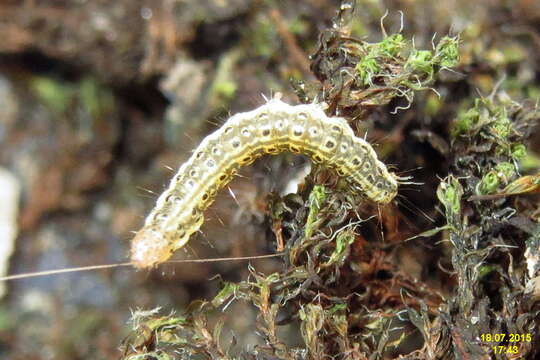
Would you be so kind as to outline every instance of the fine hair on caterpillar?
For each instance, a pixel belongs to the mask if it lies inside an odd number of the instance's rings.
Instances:
[[[383,204],[388,203],[396,196],[399,178],[388,171],[385,165],[379,161],[373,148],[364,140],[355,136],[347,122],[342,118],[326,116],[319,104],[312,104],[291,106],[275,98],[253,111],[237,114],[228,119],[219,129],[206,137],[194,151],[193,155],[180,167],[167,188],[159,197],[155,206],[145,220],[144,226],[138,231],[131,244],[131,263],[138,268],[150,268],[167,260],[173,252],[186,244],[192,234],[198,230],[204,221],[203,212],[215,199],[217,192],[232,180],[239,168],[248,165],[265,154],[274,155],[285,151],[310,157],[312,161],[334,170],[349,183],[351,190],[363,194],[372,201]]]

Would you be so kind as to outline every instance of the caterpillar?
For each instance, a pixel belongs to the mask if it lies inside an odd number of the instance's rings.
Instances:
[[[286,151],[309,156],[314,162],[335,170],[338,175],[346,179],[354,192],[361,192],[371,200],[383,204],[391,201],[397,194],[397,176],[389,172],[384,164],[378,160],[375,151],[366,141],[355,136],[345,119],[326,116],[319,104],[312,104],[291,106],[276,98],[252,111],[236,114],[226,121],[221,128],[206,137],[194,151],[192,156],[180,167],[167,188],[158,198],[155,206],[145,220],[144,225],[136,234],[131,243],[131,262],[137,269],[150,268],[167,260],[173,252],[186,244],[192,234],[198,230],[204,221],[203,212],[214,200],[217,192],[231,180],[240,167],[250,164],[264,154],[274,155]]]

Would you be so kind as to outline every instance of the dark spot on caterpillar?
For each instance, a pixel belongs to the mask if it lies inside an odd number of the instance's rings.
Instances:
[[[244,165],[251,163],[254,159],[250,156],[247,156],[243,158],[240,162],[241,162],[243,166]]]
[[[159,221],[163,221],[167,219],[167,215],[162,213],[157,213],[155,217],[156,220]]]
[[[289,145],[289,150],[293,153],[297,154],[301,152],[300,148],[296,147],[298,146],[293,145]]]
[[[265,112],[263,112],[258,115],[258,120],[263,121],[267,121],[268,119],[268,114]]]
[[[166,202],[173,203],[177,204],[178,203],[182,200],[182,197],[174,193],[170,193],[165,199]]]

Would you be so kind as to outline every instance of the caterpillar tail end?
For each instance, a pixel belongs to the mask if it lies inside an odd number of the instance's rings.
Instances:
[[[139,269],[150,269],[169,259],[173,252],[170,244],[164,237],[159,235],[159,233],[149,228],[144,227],[137,232],[131,243],[130,259],[133,266]]]

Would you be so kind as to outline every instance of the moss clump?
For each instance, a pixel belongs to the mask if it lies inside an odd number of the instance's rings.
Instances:
[[[310,208],[305,227],[305,234],[306,238],[310,238],[312,236],[313,230],[319,214],[320,208],[327,196],[325,192],[325,187],[316,185],[313,189],[309,197]]]
[[[327,30],[322,39],[319,49],[312,57],[313,61],[311,67],[320,83],[313,86],[299,85],[296,90],[299,96],[305,102],[313,101],[319,94],[306,92],[306,88],[318,89],[323,95],[326,103],[335,105],[335,113],[348,114],[354,118],[363,119],[368,113],[367,108],[389,104],[394,98],[405,98],[407,108],[412,103],[415,91],[429,89],[436,74],[440,71],[458,63],[459,59],[458,46],[460,38],[446,36],[441,39],[433,50],[420,50],[415,47],[413,42],[400,33],[385,35],[380,42],[371,43],[350,37],[349,35],[338,30]]]

